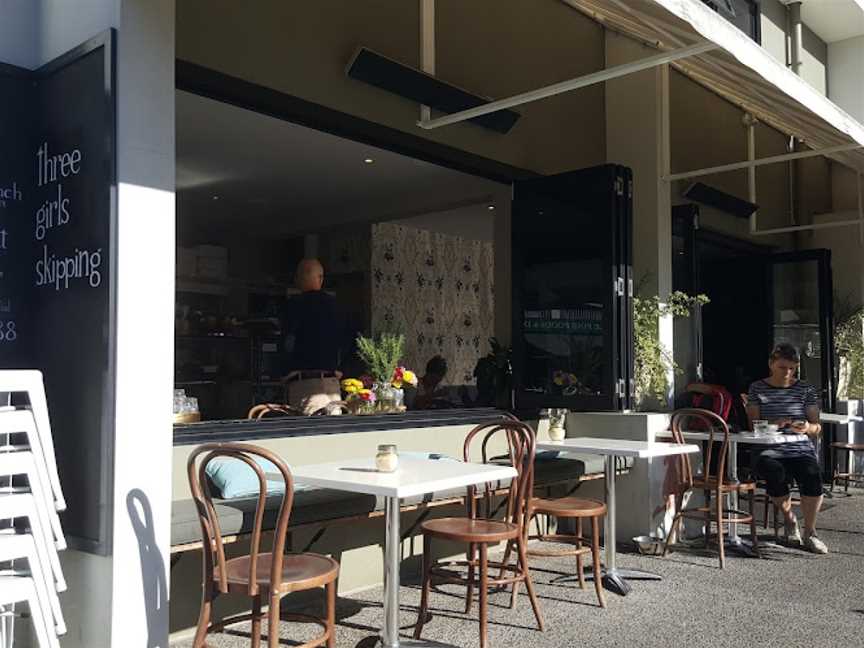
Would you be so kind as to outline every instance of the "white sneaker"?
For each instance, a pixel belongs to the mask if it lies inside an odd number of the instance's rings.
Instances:
[[[799,525],[797,518],[790,520],[788,518],[784,520],[784,532],[786,543],[789,544],[798,546],[802,544],[802,538]]]
[[[808,535],[804,538],[803,545],[805,548],[814,553],[821,554],[826,554],[829,552],[827,546],[821,539],[817,537],[815,532]]]

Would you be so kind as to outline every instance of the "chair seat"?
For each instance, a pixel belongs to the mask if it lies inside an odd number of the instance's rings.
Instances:
[[[596,500],[574,497],[565,497],[556,499],[532,498],[530,505],[532,513],[551,515],[565,518],[592,517],[605,515],[607,510],[606,504]]]
[[[730,492],[755,491],[756,487],[756,482],[736,482],[724,481],[721,488],[721,492]],[[693,476],[693,488],[697,490],[716,490],[718,486],[718,481],[716,477]]]
[[[424,534],[428,534],[460,542],[493,543],[518,537],[520,528],[515,524],[492,520],[455,517],[448,517],[426,521],[421,524],[421,528]]]
[[[313,553],[299,553],[295,554],[285,554],[283,558],[282,581],[280,591],[285,592],[317,588],[335,580],[338,574],[339,564],[329,557]],[[227,578],[229,585],[247,587],[250,580],[251,556],[243,556],[226,561]],[[269,590],[272,562],[272,553],[263,553],[258,555],[256,567],[256,582]],[[218,569],[214,574],[214,581],[218,582]]]
[[[835,442],[830,445],[836,449],[846,450],[855,452],[860,451],[864,451],[864,444],[860,443]]]

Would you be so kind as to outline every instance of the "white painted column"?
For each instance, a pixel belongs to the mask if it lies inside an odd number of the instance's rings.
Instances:
[[[168,648],[168,609],[173,431],[172,422],[175,216],[174,57],[175,0],[121,0],[118,42],[118,263],[117,366],[112,599],[110,647],[115,648]]]
[[[633,239],[634,243],[634,280],[638,283],[644,280],[643,291],[648,295],[655,294],[666,300],[672,288],[672,254],[671,191],[670,182],[662,179],[668,175],[671,164],[669,97],[670,74],[668,64],[605,82],[606,100],[607,161],[628,166],[633,169],[634,179]],[[623,36],[606,32],[606,66],[612,67],[651,56],[655,51]],[[671,318],[660,323],[660,338],[665,347],[672,353],[674,326]],[[670,376],[670,388],[674,383],[674,376]]]

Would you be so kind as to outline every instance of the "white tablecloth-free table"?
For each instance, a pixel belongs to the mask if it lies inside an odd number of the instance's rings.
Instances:
[[[635,570],[618,570],[616,563],[616,515],[615,482],[616,476],[615,457],[626,457],[642,459],[698,452],[700,448],[696,445],[585,437],[574,437],[558,442],[539,442],[536,449],[545,451],[554,450],[565,452],[596,454],[604,456],[605,476],[605,491],[607,510],[605,525],[605,550],[606,554],[604,584],[608,589],[625,596],[631,590],[626,578],[657,580],[659,576]],[[592,579],[598,575],[591,574]]]
[[[757,435],[752,432],[729,433],[729,440],[727,462],[730,477],[734,481],[738,480],[737,453],[738,443],[762,446],[775,446],[790,443],[809,440],[808,435],[787,433],[781,434],[763,434]],[[737,524],[732,523],[730,527],[728,539],[731,545],[744,549],[749,548],[737,534]],[[703,431],[686,431],[682,434],[687,441],[707,441],[711,439],[710,433]],[[738,492],[732,492],[732,508],[737,509],[738,505]],[[722,442],[722,435],[714,434],[713,438],[715,442]],[[671,431],[664,431],[658,435],[671,438]]]
[[[400,457],[397,472],[381,473],[374,468],[374,459],[357,459],[292,467],[293,478],[297,483],[385,497],[386,530],[384,576],[384,626],[382,632],[383,647],[442,645],[430,642],[401,639],[398,634],[400,541],[400,499],[484,483],[501,481],[508,482],[518,474],[512,466],[467,463],[449,460],[431,460]]]

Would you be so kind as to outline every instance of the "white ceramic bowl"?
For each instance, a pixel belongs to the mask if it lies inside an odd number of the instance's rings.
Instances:
[[[633,543],[635,544],[640,554],[645,555],[661,555],[663,551],[663,540],[654,536],[642,535],[632,538]]]

